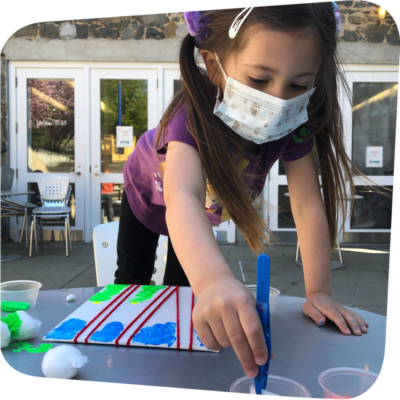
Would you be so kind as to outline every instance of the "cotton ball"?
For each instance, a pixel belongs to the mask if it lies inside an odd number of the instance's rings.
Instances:
[[[66,297],[66,301],[71,302],[75,301],[76,300],[76,296],[74,294],[70,294]]]
[[[268,391],[266,390],[262,390],[262,395],[275,396],[280,396],[276,394]],[[253,383],[250,388],[250,394],[256,394],[255,387],[254,383]]]
[[[10,342],[10,338],[11,334],[10,330],[8,326],[5,322],[1,321],[1,348],[3,348],[7,347]]]
[[[56,378],[69,379],[75,376],[78,368],[80,368],[88,361],[88,357],[82,355],[80,351],[71,345],[62,345],[49,350],[45,355],[42,362],[42,370],[44,375],[49,378]]]
[[[40,328],[41,324],[39,320],[32,318],[27,312],[23,311],[17,311],[13,313],[6,316],[5,320],[10,328],[11,334],[11,339],[21,341],[29,339],[35,337]]]

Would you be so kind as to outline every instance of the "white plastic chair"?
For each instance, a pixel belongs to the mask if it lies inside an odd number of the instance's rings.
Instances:
[[[64,218],[64,233],[66,245],[66,256],[68,256],[68,247],[72,253],[72,246],[70,232],[70,222],[69,217],[71,209],[66,205],[67,203],[68,192],[70,194],[69,180],[69,176],[50,174],[43,174],[38,180],[38,186],[43,207],[38,207],[32,210],[33,219],[31,223],[31,232],[29,254],[31,258],[33,235],[35,235],[35,249],[37,253],[37,237],[36,220],[39,219],[41,227],[41,238],[43,233],[42,220],[44,218]]]
[[[95,262],[97,286],[104,286],[114,283],[114,275],[117,268],[117,242],[119,226],[119,221],[110,222],[98,225],[93,229],[93,239]],[[151,284],[158,285],[162,285],[166,263],[168,238],[167,236],[160,235],[156,255],[154,271],[152,277]]]

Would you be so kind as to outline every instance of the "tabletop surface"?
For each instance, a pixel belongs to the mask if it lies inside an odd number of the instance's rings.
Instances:
[[[340,333],[337,327],[330,322],[325,327],[319,327],[309,318],[302,313],[303,298],[280,295],[274,313],[271,317],[272,350],[275,356],[270,365],[269,373],[286,377],[297,381],[307,387],[313,397],[323,397],[323,393],[317,382],[318,375],[324,370],[336,367],[348,367],[364,369],[379,373],[383,362],[386,330],[386,317],[361,310],[356,310],[369,324],[369,332],[361,336],[346,336]],[[74,379],[105,382],[139,384],[166,387],[221,391],[229,391],[231,383],[245,374],[232,348],[226,348],[217,353],[169,349],[87,344],[75,344],[77,348],[88,357],[89,362],[81,368]],[[42,323],[38,337],[29,341],[33,345],[40,345],[42,337],[101,289],[100,287],[40,291],[36,306],[27,312],[33,317],[39,319]],[[12,348],[1,349],[5,360],[16,370],[31,376],[44,377],[40,366],[45,353],[32,354],[25,351],[13,352]],[[66,302],[66,296],[71,293],[76,295],[76,302]],[[51,342],[54,347],[64,343]],[[8,314],[2,310],[2,317]]]

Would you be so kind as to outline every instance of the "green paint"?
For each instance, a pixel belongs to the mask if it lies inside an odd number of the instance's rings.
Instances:
[[[307,136],[310,132],[307,128],[303,126],[299,131],[299,136],[303,137]]]
[[[166,289],[166,286],[146,285],[145,285],[141,287],[141,291],[132,299],[130,299],[126,300],[132,304],[137,304],[141,302],[146,301],[151,299],[155,293],[162,289]]]
[[[19,333],[19,329],[21,326],[22,322],[17,312],[15,312],[10,314],[5,317],[5,321],[9,327],[11,334],[11,338],[16,337],[17,337]]]
[[[1,308],[3,311],[12,312],[23,310],[25,311],[29,309],[30,308],[30,304],[25,302],[16,302],[8,301],[4,301],[2,302],[1,303]]]
[[[88,300],[91,301],[96,304],[98,304],[102,302],[110,300],[113,296],[117,295],[123,291],[123,290],[129,286],[130,285],[123,285],[109,284],[111,285],[107,285],[104,289],[97,293]]]
[[[16,347],[13,351],[13,352],[17,352],[26,351],[29,353],[43,353],[49,350],[54,345],[46,343],[43,343],[38,346],[34,346],[27,342],[15,342],[17,343],[12,343],[7,346],[6,349],[10,349],[14,347]]]

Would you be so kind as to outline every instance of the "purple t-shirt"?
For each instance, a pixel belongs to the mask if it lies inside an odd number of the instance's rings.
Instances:
[[[168,231],[165,218],[166,210],[163,193],[163,179],[166,154],[157,153],[166,144],[171,141],[183,142],[197,149],[196,143],[186,127],[187,118],[184,105],[182,106],[175,116],[170,120],[164,141],[156,148],[153,142],[158,128],[147,131],[140,137],[134,150],[129,157],[123,169],[125,189],[128,201],[132,211],[139,221],[150,230],[163,235],[168,235]],[[312,150],[314,140],[302,140],[298,129],[278,140],[261,144],[261,151],[256,155],[246,152],[244,158],[237,167],[245,173],[259,176],[255,179],[244,178],[253,199],[262,193],[267,175],[274,163],[281,157],[283,161],[293,161],[302,157]],[[213,227],[230,218],[227,212],[213,195],[212,187],[207,183],[207,191],[205,211]]]

